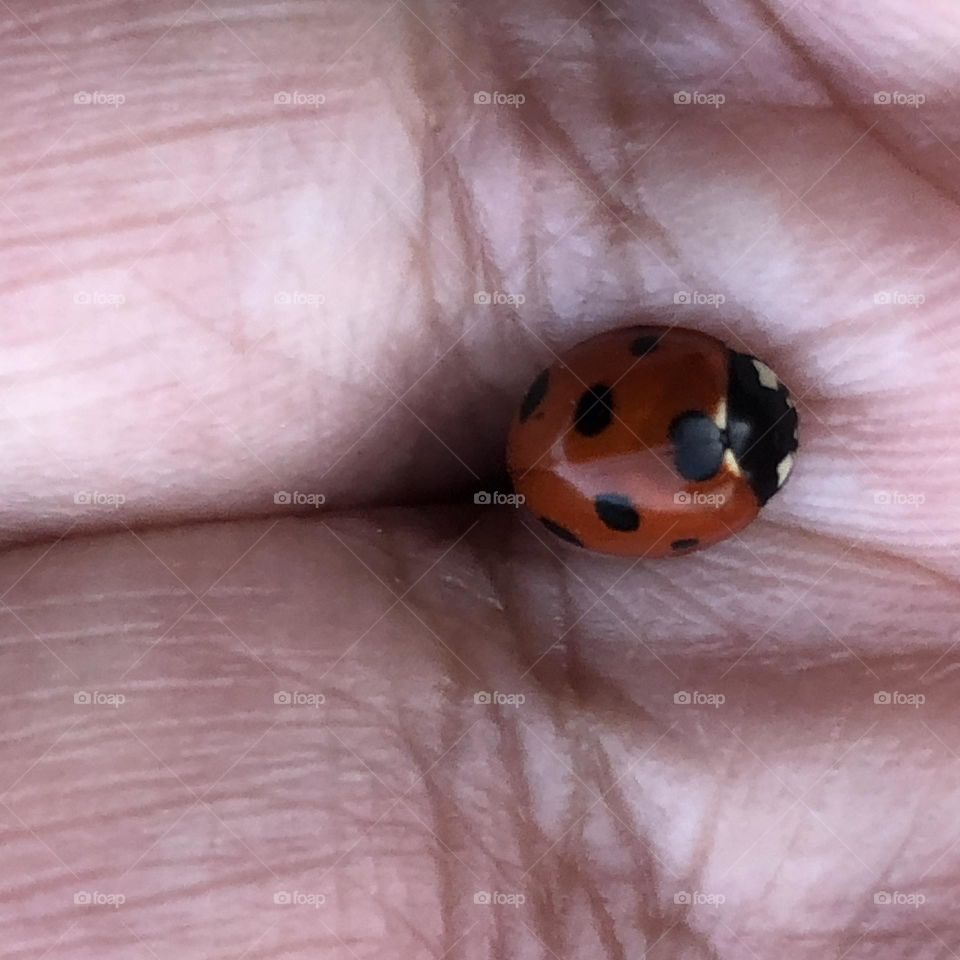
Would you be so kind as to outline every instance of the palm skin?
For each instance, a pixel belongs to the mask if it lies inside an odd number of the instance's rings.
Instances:
[[[11,956],[358,956],[937,957],[957,951],[957,749],[954,666],[958,617],[957,326],[951,315],[960,179],[950,54],[959,26],[950,6],[884,5],[594,5],[333,5],[304,12],[250,5],[118,11],[12,6],[5,41],[11,112],[3,205],[5,257],[3,525],[12,546],[0,562],[4,625],[4,954]],[[638,319],[694,325],[769,360],[798,396],[802,434],[798,470],[758,523],[720,548],[668,564],[587,556],[552,540],[522,512],[458,505],[499,476],[506,421],[533,373],[575,340]],[[276,491],[324,493],[324,511],[294,518]],[[77,89],[124,93],[118,108],[73,103]],[[524,95],[520,106],[474,103],[479,90]],[[90,890],[126,898],[118,908],[73,903]],[[322,92],[325,102],[274,103],[276,91]],[[76,502],[78,493],[122,494],[119,509]],[[74,703],[77,692],[123,694],[122,705]],[[877,92],[925,95],[925,104],[874,103]],[[674,102],[681,92],[725,95],[721,105]],[[526,298],[521,306],[475,303],[487,291]],[[674,303],[695,290],[721,305]]]

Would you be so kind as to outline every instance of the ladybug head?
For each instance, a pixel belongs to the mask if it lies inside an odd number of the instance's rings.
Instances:
[[[798,416],[788,390],[766,364],[752,356],[731,350],[729,355],[728,416],[727,430],[729,446],[762,507],[782,487],[792,468],[798,444],[797,434]]]

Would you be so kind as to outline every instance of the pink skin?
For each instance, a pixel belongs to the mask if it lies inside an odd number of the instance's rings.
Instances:
[[[0,748],[3,879],[0,958],[559,957],[880,958],[956,956],[960,938],[955,902],[960,856],[956,656],[960,610],[957,275],[960,126],[955,97],[960,18],[954,3],[864,2],[476,3],[42,5],[10,0],[0,41],[6,112],[0,210],[3,244],[1,524],[13,547],[0,560],[5,737]],[[768,359],[799,397],[802,453],[789,486],[745,533],[715,550],[676,562],[632,563],[571,551],[511,508],[430,507],[480,490],[501,465],[505,422],[532,375],[568,344],[637,316],[697,326]],[[299,519],[273,500],[276,490],[323,492],[326,512]],[[524,295],[524,306],[474,304],[478,290]],[[522,106],[474,104],[478,90],[525,95]],[[673,304],[680,290],[726,297],[721,307]],[[725,94],[723,106],[673,103],[678,92]],[[324,94],[324,104],[274,104],[277,91]],[[74,104],[77,91],[124,95],[123,105]],[[74,704],[78,691],[124,696],[121,706]],[[927,97],[923,106],[873,103],[878,91]],[[120,509],[74,502],[90,492],[124,495]],[[80,891],[126,898],[121,906],[74,904]],[[324,696],[323,705],[274,703],[281,691]],[[523,696],[523,703],[474,703],[480,691]],[[479,891],[504,893],[513,903],[475,904]],[[284,890],[316,899],[284,906],[273,901]]]

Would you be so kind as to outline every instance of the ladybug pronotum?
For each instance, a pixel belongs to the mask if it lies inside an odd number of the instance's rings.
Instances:
[[[548,530],[572,544],[605,553],[641,557],[660,557],[688,553],[717,543],[745,528],[790,476],[798,446],[796,409],[787,389],[765,363],[701,332],[673,327],[639,326],[599,335],[572,348],[534,380],[515,415],[508,442],[508,464],[514,487]]]

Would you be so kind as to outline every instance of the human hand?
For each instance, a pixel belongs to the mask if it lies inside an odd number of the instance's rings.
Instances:
[[[7,833],[6,950],[12,955],[338,956],[769,956],[921,956],[957,944],[951,897],[959,867],[950,807],[958,745],[952,700],[958,566],[956,326],[948,312],[958,179],[950,52],[958,22],[948,6],[916,12],[901,1],[867,17],[863,5],[699,8],[580,5],[552,18],[537,5],[327,7],[320,10],[155,5],[127,23],[100,10],[10,9],[6,191],[5,460],[0,479],[7,537],[27,543],[0,561],[6,644],[3,812]],[[631,563],[572,552],[513,510],[456,505],[498,477],[506,420],[532,374],[571,342],[641,316],[698,327],[771,360],[801,406],[801,454],[790,486],[743,535],[713,551],[671,563]],[[323,493],[325,512],[295,519],[276,492]],[[78,891],[125,897],[121,906],[73,903]],[[926,95],[926,104],[874,103],[876,92]],[[725,95],[724,104],[673,102],[680,92]],[[474,103],[479,91],[525,97],[523,104]],[[477,305],[481,290],[526,302]],[[673,301],[687,291],[714,298],[698,307]],[[90,90],[125,101],[73,103]],[[475,903],[487,891],[511,902]]]

